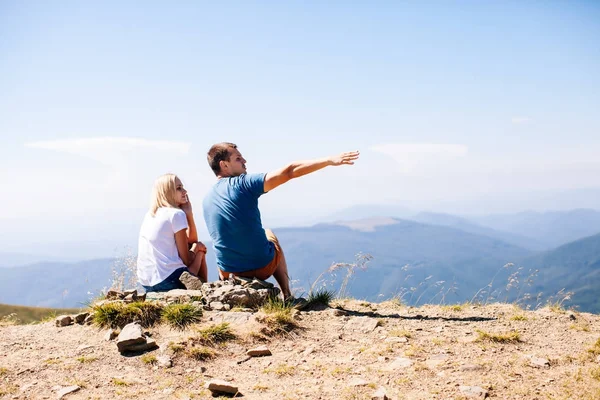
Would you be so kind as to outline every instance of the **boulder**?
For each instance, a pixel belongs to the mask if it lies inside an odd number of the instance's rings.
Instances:
[[[119,352],[129,351],[132,346],[146,344],[146,339],[143,333],[142,327],[139,323],[135,322],[126,325],[121,331],[117,339],[117,345]]]

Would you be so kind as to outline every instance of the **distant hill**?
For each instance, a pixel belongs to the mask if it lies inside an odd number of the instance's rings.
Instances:
[[[532,288],[532,294],[542,291],[547,295],[554,295],[563,288],[576,293],[573,297],[573,304],[579,304],[580,311],[600,312],[600,233],[559,247],[553,250],[529,257],[521,261],[521,265],[529,269],[539,269],[539,274],[535,279]]]
[[[568,291],[577,291],[574,301],[582,310],[600,312],[600,304],[593,295],[600,292],[600,282],[597,278],[600,256],[600,234],[544,253],[537,253],[487,235],[471,233],[450,227],[391,218],[376,218],[326,224],[297,228],[283,228],[275,230],[283,246],[294,286],[303,288],[306,293],[311,284],[334,263],[354,263],[356,254],[360,252],[374,257],[366,270],[357,270],[352,277],[347,294],[356,298],[375,300],[397,296],[412,304],[451,302],[471,300],[476,292],[488,299],[491,290],[502,292],[494,298],[511,300],[515,292],[503,291],[509,282],[509,275],[522,266],[519,278],[520,292],[536,293],[542,291],[546,297],[565,287]],[[111,265],[116,261],[110,258],[76,263],[41,263],[18,267],[0,269],[0,303],[50,307],[77,307],[111,284]],[[321,277],[339,287],[348,269],[340,268],[333,274],[326,273]],[[541,269],[533,287],[525,287],[526,270]],[[209,243],[209,280],[216,279],[215,259]],[[515,263],[513,267],[503,268],[508,263]],[[486,288],[493,279],[492,290]]]
[[[449,214],[428,212],[422,212],[409,218],[411,220],[428,224],[452,227],[466,232],[475,234],[482,235],[501,240],[507,243],[532,250],[543,250],[547,249],[547,245],[536,239],[531,237],[524,236],[518,233],[501,231],[479,225],[472,222],[465,218]]]
[[[547,250],[600,232],[600,211],[589,209],[576,209],[571,211],[535,212],[531,211],[512,214],[498,214],[480,217],[468,218],[477,224],[498,230],[534,239],[546,246]]]
[[[71,308],[65,309],[32,307],[20,306],[4,304],[0,304],[0,321],[3,318],[9,318],[20,324],[26,324],[40,321],[46,318],[57,315],[70,314],[74,314],[79,312],[80,308]]]

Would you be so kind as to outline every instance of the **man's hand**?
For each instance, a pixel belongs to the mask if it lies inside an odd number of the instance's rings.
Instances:
[[[346,152],[339,155],[330,157],[330,161],[332,166],[347,165],[353,165],[354,161],[358,159],[360,154],[359,151],[354,151],[350,152]]]
[[[181,205],[180,207],[186,214],[187,215],[192,214],[192,206],[188,196],[187,194],[186,197],[187,202]]]

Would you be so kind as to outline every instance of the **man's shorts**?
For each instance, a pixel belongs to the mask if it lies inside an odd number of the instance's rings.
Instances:
[[[273,258],[270,263],[261,268],[253,270],[241,272],[236,272],[232,273],[220,270],[219,271],[220,278],[223,280],[228,279],[230,275],[253,278],[257,278],[261,280],[265,280],[272,276],[275,271],[281,262],[283,253],[282,252],[278,239],[270,229],[265,229],[265,233],[268,240],[274,244],[275,249],[275,253]]]

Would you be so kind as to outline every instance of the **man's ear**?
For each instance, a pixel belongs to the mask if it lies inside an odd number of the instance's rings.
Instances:
[[[219,166],[221,171],[222,171],[227,168],[227,163],[226,165],[225,161],[221,160],[220,162],[219,160]]]

